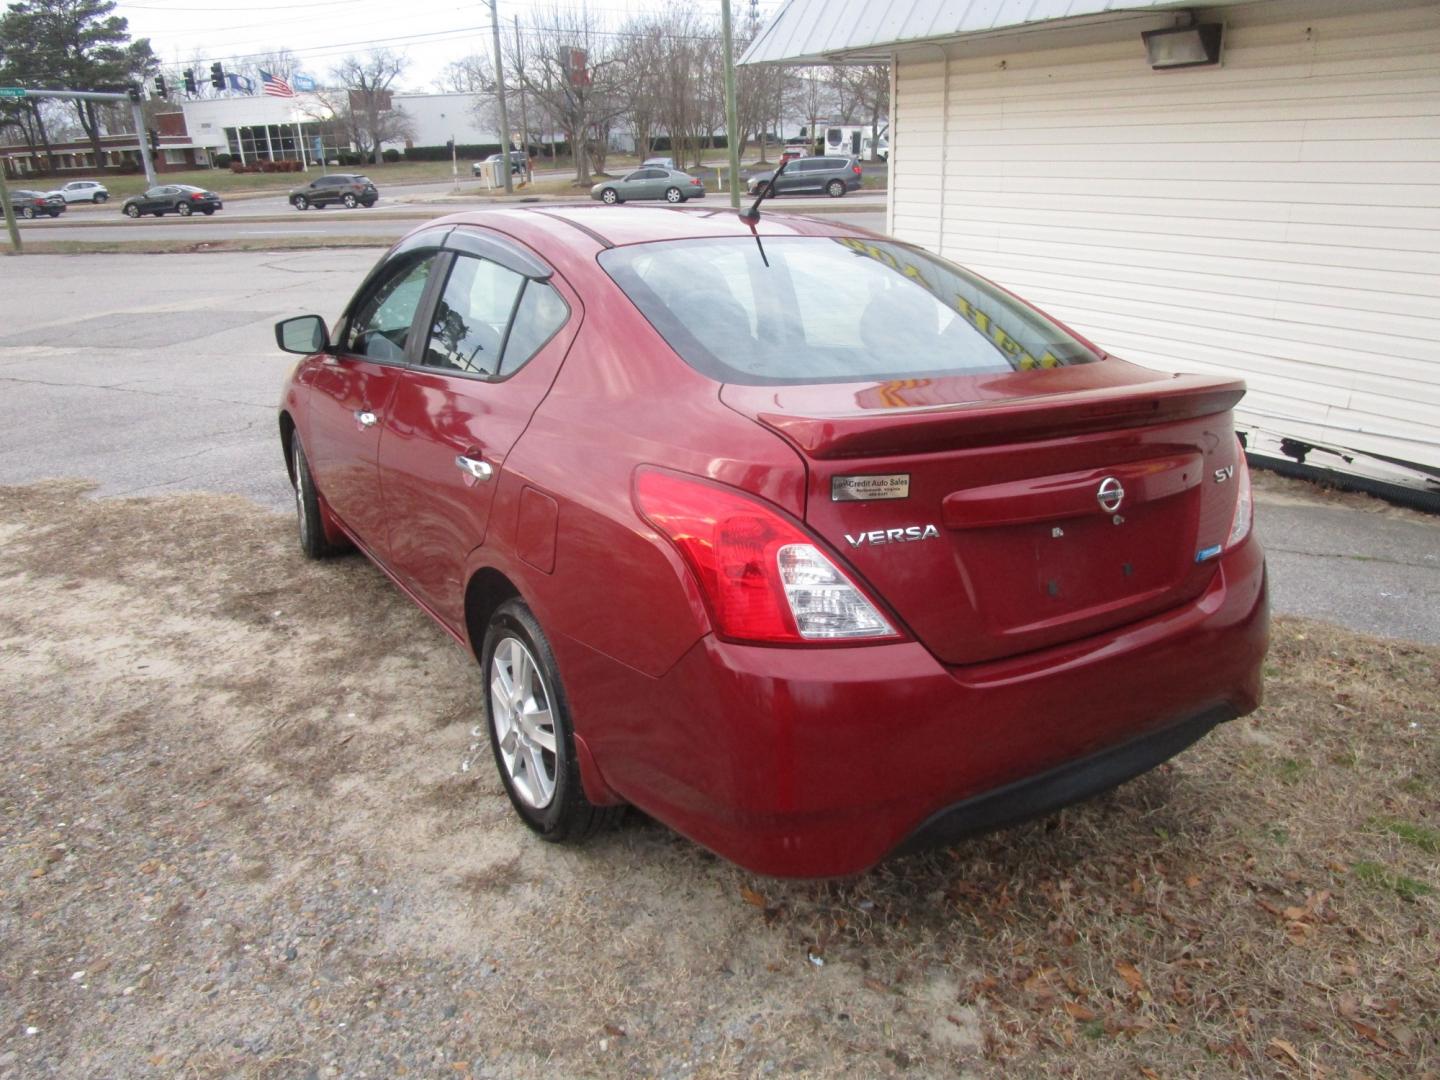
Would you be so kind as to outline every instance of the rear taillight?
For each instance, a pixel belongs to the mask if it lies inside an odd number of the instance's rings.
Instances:
[[[861,165],[857,164],[851,169],[854,175],[858,176],[862,175],[862,169]]]
[[[202,200],[206,196],[202,193],[192,193],[190,197],[192,201],[198,201]]]
[[[1238,449],[1235,475],[1236,483],[1236,501],[1230,531],[1225,546],[1228,549],[1237,545],[1246,538],[1251,530],[1253,521],[1253,498],[1250,474],[1242,445]]]
[[[798,524],[758,500],[713,483],[648,469],[636,474],[635,499],[642,516],[675,545],[698,580],[718,636],[735,641],[772,644],[858,643],[868,641],[894,641],[902,638],[878,609]]]
[[[692,186],[700,186],[702,182],[699,178],[692,178],[690,182]]]

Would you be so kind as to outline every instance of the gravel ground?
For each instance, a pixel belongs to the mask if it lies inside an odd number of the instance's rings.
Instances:
[[[1439,652],[1289,622],[1281,627],[1272,705],[1117,793],[1038,824],[837,883],[782,883],[755,879],[640,817],[578,851],[540,844],[514,820],[487,753],[467,772],[479,687],[477,667],[362,558],[302,561],[288,520],[231,495],[92,500],[81,483],[0,488],[0,725],[11,760],[0,781],[0,1077],[816,1076],[1432,1076],[1440,1037],[1433,824],[1440,801]]]

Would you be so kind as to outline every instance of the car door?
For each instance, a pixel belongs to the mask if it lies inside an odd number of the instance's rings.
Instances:
[[[780,176],[775,186],[778,193],[788,193],[804,190],[808,182],[807,175],[813,163],[811,159],[800,159],[789,165]]]
[[[310,385],[306,449],[316,488],[329,507],[375,557],[387,562],[388,536],[378,480],[378,450],[386,413],[414,342],[424,296],[439,255],[437,235],[431,245],[419,244],[395,253],[361,290],[343,321],[334,351],[312,362],[304,380]]]
[[[580,322],[579,298],[526,251],[466,230],[456,230],[450,242],[460,248],[449,256],[419,361],[402,376],[386,420],[380,446],[380,474],[389,525],[391,564],[398,576],[436,615],[458,631],[463,630],[464,573],[468,555],[486,540],[491,507],[506,457],[551,386]]]
[[[643,197],[644,186],[643,182],[647,170],[642,168],[635,170],[621,178],[616,185],[618,191],[622,199],[634,199]]]

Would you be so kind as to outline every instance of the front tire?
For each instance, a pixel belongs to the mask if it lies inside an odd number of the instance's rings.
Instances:
[[[292,199],[292,203],[295,209],[302,211],[306,210],[310,204],[306,197],[302,195],[297,195]]]
[[[141,216],[141,212],[138,206],[135,205],[125,206],[124,211],[125,215],[133,219],[137,219]]]
[[[838,180],[832,180],[826,187],[827,194],[833,198],[837,198],[841,197],[847,192],[844,183]]]
[[[340,552],[343,548],[330,542],[326,537],[321,509],[303,448],[298,433],[292,433],[291,440],[292,469],[296,503],[298,529],[301,549],[307,558],[317,560],[327,558]]]
[[[356,208],[358,204],[358,200],[354,194],[347,193],[343,198],[342,201],[344,205],[347,209],[352,209]]]
[[[605,188],[601,194],[601,201],[607,205],[616,205],[620,201],[618,193],[613,188]]]
[[[35,208],[30,206],[22,208],[22,217],[28,220],[32,220],[37,216]]]
[[[684,196],[680,189],[675,187],[670,187],[665,193],[665,198],[668,203],[673,204],[678,204],[684,201]]]
[[[193,212],[193,208],[187,203],[182,202],[177,204],[176,211],[181,217],[189,217]]]
[[[619,818],[623,808],[593,806],[584,795],[580,780],[568,706],[549,641],[526,604],[515,598],[502,605],[489,622],[481,655],[486,721],[495,763],[512,804],[524,823],[547,842],[578,843]]]
[[[102,204],[107,201],[109,195],[102,193],[95,195],[91,201],[95,204]]]

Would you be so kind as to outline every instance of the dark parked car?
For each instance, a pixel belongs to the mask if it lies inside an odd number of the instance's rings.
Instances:
[[[351,209],[359,206],[372,207],[378,199],[378,190],[369,177],[359,174],[328,174],[319,177],[302,187],[291,191],[289,201],[297,210],[304,210],[311,206],[321,208],[332,203],[337,203]]]
[[[128,198],[122,205],[122,211],[127,217],[138,218],[144,214],[152,214],[158,218],[171,211],[185,217],[199,211],[207,216],[224,207],[220,195],[211,191],[190,185],[177,184],[156,186],[139,195]]]
[[[31,220],[40,216],[58,217],[66,211],[66,204],[62,196],[57,193],[48,193],[25,189],[10,190],[10,202],[15,215]]]
[[[788,163],[775,184],[774,194],[824,193],[837,198],[861,188],[863,171],[860,161],[853,157],[828,155],[795,159]],[[758,194],[761,185],[770,182],[775,172],[764,172],[748,178],[747,185],[751,194]]]
[[[277,434],[295,491],[300,547],[315,558],[357,545],[482,665],[475,706],[514,809],[545,840],[578,841],[630,804],[749,869],[782,876],[855,874],[882,858],[1051,811],[1144,772],[1259,702],[1268,624],[1264,556],[1253,531],[1249,476],[1231,417],[1245,384],[1226,377],[1160,374],[1111,356],[1001,288],[921,249],[836,223],[768,214],[754,224],[732,213],[553,205],[460,214],[419,226],[378,261],[331,331],[317,315],[277,325],[280,348],[303,355],[284,387]],[[346,680],[381,677],[357,665]]]
[[[705,195],[704,183],[699,179],[677,169],[646,165],[621,177],[596,183],[591,190],[591,198],[611,205],[626,201],[646,199],[662,199],[676,205]]]

